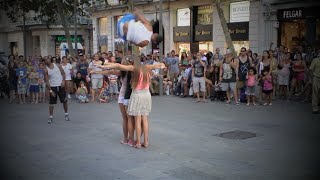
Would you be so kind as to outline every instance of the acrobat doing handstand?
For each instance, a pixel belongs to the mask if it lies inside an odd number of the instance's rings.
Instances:
[[[138,9],[134,9],[133,13],[127,13],[118,21],[117,26],[118,30],[118,34],[123,40],[128,41],[129,41],[137,46],[141,47],[145,47],[146,46],[151,42],[159,44],[163,39],[158,33],[153,33],[153,29],[151,24]]]

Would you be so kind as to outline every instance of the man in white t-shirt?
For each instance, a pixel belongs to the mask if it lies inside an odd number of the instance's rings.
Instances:
[[[72,77],[73,71],[74,71],[72,66],[68,61],[66,56],[62,57],[62,59],[61,66],[65,73],[66,77],[65,82],[66,80],[66,90],[67,96],[70,100],[71,96],[70,93],[72,93],[73,87]]]
[[[133,13],[134,14],[129,13],[124,15],[118,22],[117,26],[118,30],[118,34],[123,40],[131,42],[137,46],[142,47],[144,47],[148,45],[150,41],[154,42],[155,43],[159,43],[161,42],[163,38],[158,34],[157,33],[153,33],[153,28],[150,22],[145,18],[143,14],[136,9],[135,9]]]

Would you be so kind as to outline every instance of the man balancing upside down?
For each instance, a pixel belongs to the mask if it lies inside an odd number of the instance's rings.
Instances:
[[[154,43],[159,43],[162,41],[162,37],[158,34],[157,33],[153,33],[153,29],[152,26],[149,21],[145,18],[143,14],[136,9],[135,9],[133,13],[128,13],[123,16],[118,22],[117,25],[118,30],[118,34],[123,40],[128,41],[129,41],[137,46],[142,47],[144,47],[148,45],[151,40]]]

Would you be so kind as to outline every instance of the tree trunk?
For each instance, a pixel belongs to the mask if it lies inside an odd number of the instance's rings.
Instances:
[[[64,14],[63,12],[63,8],[61,0],[55,0],[57,6],[57,10],[60,17],[62,26],[63,26],[63,30],[64,30],[68,46],[68,48],[69,52],[72,57],[76,57],[76,55],[74,49],[72,45],[70,32],[69,31],[69,27]]]
[[[219,0],[215,0],[215,5],[216,3],[217,10],[221,24],[225,37],[228,48],[231,50],[232,54],[236,57],[237,55],[234,48],[232,41],[227,24],[222,7],[221,6],[221,1]]]

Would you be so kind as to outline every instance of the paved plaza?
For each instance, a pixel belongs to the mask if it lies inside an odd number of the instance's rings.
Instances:
[[[70,102],[70,122],[65,121],[61,103],[55,107],[54,124],[47,124],[48,112],[48,104],[29,104],[25,105],[9,104],[5,100],[0,100],[1,114],[1,179],[42,180],[66,180],[93,179],[110,180],[114,179],[135,180],[214,180],[223,179],[256,180],[319,179],[315,172],[319,158],[320,116],[311,114],[311,105],[293,101],[275,101],[271,107],[251,106],[227,104],[222,102],[194,103],[194,99],[169,96],[153,97],[153,110],[150,116],[150,147],[146,149],[136,149],[119,143],[122,137],[121,116],[116,102],[105,104],[94,103],[88,104],[78,104],[74,100]],[[242,131],[253,133],[257,137],[247,138],[236,133]],[[229,138],[220,137],[222,133],[234,131],[236,135]],[[231,139],[237,137],[243,139]]]

